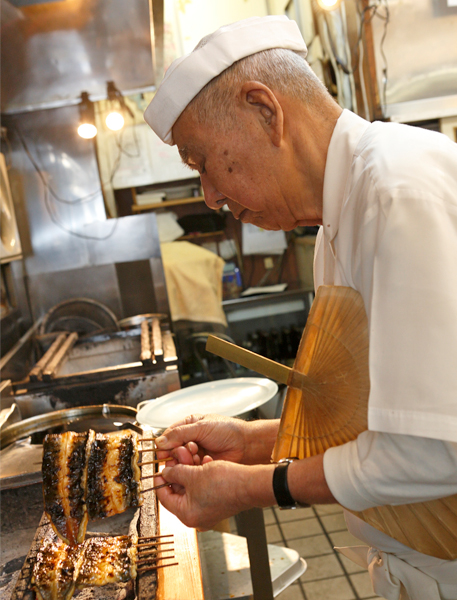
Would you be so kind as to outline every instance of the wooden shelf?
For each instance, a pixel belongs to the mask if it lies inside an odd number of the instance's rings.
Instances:
[[[195,203],[204,202],[204,196],[197,196],[195,197],[182,198],[178,199],[166,200],[158,203],[148,204],[142,204],[144,205],[134,204],[132,206],[132,212],[135,213],[149,210],[153,210],[175,206],[190,204]]]

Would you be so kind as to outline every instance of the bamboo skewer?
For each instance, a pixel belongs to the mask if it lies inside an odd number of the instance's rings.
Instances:
[[[144,559],[138,560],[137,561],[137,565],[145,564],[156,561],[163,560],[171,559],[175,559],[175,555],[169,555],[171,556],[157,557],[152,557]]]
[[[166,487],[171,485],[170,483],[166,483],[143,490],[140,491],[140,493],[145,493],[156,490],[161,488]]]
[[[174,551],[174,548],[169,548],[165,549],[162,549],[158,551],[156,550],[144,551],[140,551],[142,552],[138,555],[142,558],[149,556],[151,558],[153,557],[170,558],[170,556],[161,556],[161,554]]]
[[[152,442],[156,440],[157,438],[158,437],[155,437],[151,438],[139,438],[138,441],[141,442]]]
[[[180,563],[176,562],[174,563],[170,563],[159,565],[153,565],[139,569],[136,571],[140,574],[154,569],[158,569],[177,565]]]
[[[162,538],[170,537],[174,537],[174,534],[163,534],[165,535],[146,536],[141,536],[136,539],[140,540],[148,540]],[[127,537],[129,536],[124,536]]]
[[[154,546],[154,547],[163,545],[168,544],[172,544],[175,542],[172,540],[168,541],[160,542],[153,542],[141,544],[136,544],[137,548],[148,548],[152,546]]]
[[[168,461],[173,460],[173,457],[168,457],[164,459],[155,459],[151,461],[140,462],[136,463],[139,465],[137,466],[143,466],[147,465],[156,464],[163,462],[167,462]]]
[[[160,471],[159,473],[155,473],[151,475],[143,476],[141,478],[142,481],[146,479],[153,478],[161,475]]]

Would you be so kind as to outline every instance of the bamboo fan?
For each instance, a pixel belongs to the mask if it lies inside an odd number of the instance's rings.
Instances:
[[[273,462],[290,457],[305,458],[322,453],[329,448],[356,439],[361,432],[367,429],[367,411],[369,391],[368,350],[368,326],[363,301],[359,293],[351,288],[338,286],[321,286],[318,290],[307,320],[296,358],[292,369],[213,336],[208,337],[206,350],[288,385],[277,438],[272,457]],[[425,554],[448,560],[457,558],[457,495],[442,499],[405,505],[377,507],[353,514],[405,545]]]
[[[265,358],[213,336],[209,336],[206,349],[231,361],[239,363],[266,376],[288,385],[278,436],[272,458],[275,462],[286,457],[306,458],[323,452],[328,448],[353,440],[363,431],[367,429],[367,408],[369,389],[367,320],[361,296],[353,288],[328,286],[321,286],[318,290],[307,320],[293,369]]]
[[[273,452],[272,458],[275,462],[286,457],[306,458],[323,452],[330,447],[339,445],[357,438],[358,434],[367,429],[367,410],[369,390],[367,320],[362,298],[354,289],[346,287],[321,286],[316,294],[299,347],[285,400],[278,436]],[[295,372],[306,375],[303,387],[294,386]]]

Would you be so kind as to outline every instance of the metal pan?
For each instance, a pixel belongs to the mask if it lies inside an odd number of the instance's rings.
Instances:
[[[100,405],[86,406],[60,410],[29,418],[9,426],[0,432],[0,450],[16,441],[38,432],[45,430],[49,428],[98,417],[107,418],[125,417],[135,419],[137,411],[134,407],[119,405],[104,404]]]

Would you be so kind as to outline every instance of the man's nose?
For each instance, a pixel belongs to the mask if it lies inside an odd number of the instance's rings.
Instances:
[[[216,202],[224,198],[224,195],[220,193],[214,185],[210,182],[206,174],[201,174],[200,176],[205,202],[209,208],[214,209],[220,209],[221,205]]]

